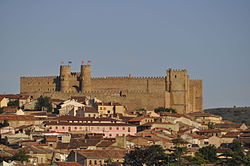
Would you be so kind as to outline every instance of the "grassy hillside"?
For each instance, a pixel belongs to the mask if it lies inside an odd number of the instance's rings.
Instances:
[[[205,109],[204,112],[210,113],[212,114],[221,116],[224,120],[227,120],[232,121],[238,123],[244,123],[249,126],[250,126],[250,107],[235,107],[233,108],[219,108]]]

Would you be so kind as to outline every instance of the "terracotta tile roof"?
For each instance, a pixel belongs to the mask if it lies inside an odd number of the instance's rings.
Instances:
[[[222,130],[218,129],[205,129],[203,130],[197,131],[197,133],[219,133],[224,132]]]
[[[54,149],[68,149],[69,145],[69,143],[62,143],[58,142],[56,148]]]
[[[183,115],[176,113],[162,112],[158,113],[162,116],[167,116],[178,117],[182,117]]]
[[[98,113],[98,112],[95,108],[91,107],[85,107],[85,112],[88,113]]]
[[[140,121],[144,119],[154,119],[154,118],[146,116],[138,116],[140,117],[135,117],[129,120],[129,121],[133,122],[138,121]]]
[[[119,118],[121,119],[121,120],[125,122],[127,122],[135,117],[127,117],[123,116]]]
[[[66,115],[62,115],[64,116],[60,116],[52,120],[57,120],[61,121],[65,120],[66,121],[119,121],[117,120],[112,118],[106,117],[99,118],[91,117],[81,117]]]
[[[44,154],[51,153],[54,151],[47,149],[43,148],[39,146],[35,146],[31,145],[32,146],[27,146],[20,149],[25,151],[25,152],[30,154],[31,151],[33,154]]]
[[[215,124],[214,127],[217,128],[240,128],[242,124],[234,123],[218,123],[220,124]]]
[[[124,158],[124,157],[127,152],[127,150],[81,150],[77,151],[77,153],[83,155],[81,156],[85,156],[88,159],[120,159]]]
[[[97,146],[97,144],[102,140],[98,139],[91,139],[77,138],[73,138],[72,140],[72,137],[69,143],[57,143],[56,149],[73,149],[82,148],[86,148],[90,146]]]
[[[33,126],[34,125],[23,125],[18,127],[14,128],[17,130],[19,130],[29,128]]]
[[[228,138],[238,138],[240,134],[240,132],[229,132],[227,133],[221,137]]]
[[[167,124],[165,125],[169,124],[167,125],[173,125],[173,123],[169,122],[149,122],[140,126],[152,126],[154,124]]]
[[[0,118],[0,120],[13,120],[22,121],[26,121],[29,120],[27,121],[34,120],[43,120],[46,118],[41,118],[28,115],[1,115]]]
[[[195,139],[203,139],[208,138],[206,136],[202,136],[194,133],[190,134],[187,134],[190,136]]]
[[[62,125],[67,126],[65,125],[70,126],[112,126],[110,127],[115,126],[125,126],[132,127],[136,125],[134,125],[123,123],[78,123],[62,122],[57,122],[51,121],[53,122],[45,122],[46,125],[60,125],[60,126]]]
[[[3,112],[6,113],[15,113],[19,110],[18,109],[17,107],[8,108],[10,107],[3,107]]]
[[[114,145],[114,141],[110,140],[102,140],[95,146],[100,147],[108,147],[112,145],[113,143]]]
[[[55,162],[57,165],[62,166],[82,166],[80,163],[76,162]]]
[[[57,136],[47,136],[45,137],[46,141],[47,142],[57,142],[58,140]]]
[[[211,114],[203,112],[195,112],[187,114],[187,115],[194,117],[218,117],[218,118],[221,116],[218,116]]]

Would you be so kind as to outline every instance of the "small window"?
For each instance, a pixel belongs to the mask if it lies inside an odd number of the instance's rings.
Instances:
[[[77,129],[77,127],[74,128]]]
[[[65,127],[62,127],[62,129],[65,129]]]
[[[108,128],[111,130],[112,130],[112,127]]]
[[[118,130],[119,130],[119,127],[115,128]]]
[[[108,112],[109,115],[111,111],[110,110],[106,111]]]
[[[121,128],[124,130],[125,130],[125,127]]]
[[[102,107],[100,107],[100,110],[102,110]]]
[[[131,131],[129,126],[128,128],[128,132],[130,132]]]
[[[177,75],[175,75],[175,78],[177,78]]]

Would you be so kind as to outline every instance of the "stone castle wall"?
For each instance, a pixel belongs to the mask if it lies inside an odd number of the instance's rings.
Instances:
[[[202,110],[202,80],[190,80],[186,70],[168,70],[166,76],[167,77],[134,77],[130,76],[126,77],[113,77],[91,78],[91,70],[90,66],[81,66],[81,72],[72,73],[70,70],[70,66],[61,66],[60,76],[36,77],[21,77],[20,82],[20,93],[23,93],[33,95],[35,98],[41,95],[62,99],[67,99],[71,96],[87,95],[92,97],[96,97],[105,102],[118,102],[124,105],[129,109],[135,109],[142,108],[153,109],[159,107],[170,107],[175,109],[180,113],[186,113],[200,111]]]

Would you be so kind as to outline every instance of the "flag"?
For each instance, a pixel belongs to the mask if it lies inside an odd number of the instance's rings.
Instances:
[[[64,64],[64,61],[61,61],[60,64]]]
[[[83,65],[85,62],[85,61],[81,61]]]
[[[73,63],[71,62],[73,61],[68,61],[69,64]]]
[[[89,60],[86,62],[91,63],[91,61]]]

